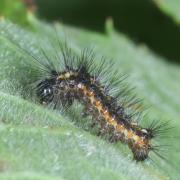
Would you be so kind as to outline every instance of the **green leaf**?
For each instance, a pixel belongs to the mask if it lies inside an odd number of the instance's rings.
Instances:
[[[154,0],[155,4],[166,14],[171,17],[179,24],[180,22],[180,1],[178,0]]]
[[[41,45],[50,57],[53,57],[56,46],[54,42],[56,34],[51,25],[40,22],[33,18],[32,16],[30,20],[34,30],[33,32],[27,31],[9,22],[3,21],[0,24],[0,111],[0,178],[9,179],[13,176],[16,180],[20,178],[39,179],[113,179],[178,179],[180,166],[180,156],[179,154],[180,144],[178,139],[173,137],[160,141],[161,144],[165,143],[170,144],[171,148],[165,156],[168,161],[164,160],[152,155],[154,163],[150,160],[142,163],[137,163],[132,160],[131,151],[124,145],[120,143],[116,144],[111,144],[94,135],[91,130],[87,131],[83,130],[81,123],[78,128],[71,118],[51,109],[46,108],[39,105],[30,100],[24,92],[24,86],[33,81],[32,70],[33,62],[32,53],[40,57],[39,48]],[[107,57],[107,61],[113,61],[116,65],[108,71],[114,71],[115,67],[119,69],[119,73],[125,73],[131,75],[127,81],[130,85],[136,87],[135,92],[140,98],[144,98],[144,104],[151,107],[144,123],[156,119],[163,121],[170,120],[171,125],[175,127],[173,130],[174,135],[178,138],[180,125],[179,119],[180,115],[180,98],[179,94],[180,90],[180,74],[179,67],[166,62],[166,60],[156,55],[143,45],[137,46],[130,41],[127,37],[114,31],[112,27],[107,30],[108,34],[104,35],[58,24],[55,24],[60,41],[66,39],[73,51],[80,52],[80,48],[93,46],[97,54],[97,64],[101,55]],[[21,96],[24,95],[25,99]]]
[[[33,9],[28,9],[25,5],[25,0],[23,3],[23,0],[1,0],[0,5],[0,18],[5,18],[9,19],[14,22],[19,24],[25,26],[29,25],[28,18],[28,14],[29,14],[33,13]]]

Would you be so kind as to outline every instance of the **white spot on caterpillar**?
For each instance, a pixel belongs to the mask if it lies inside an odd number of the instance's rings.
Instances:
[[[81,88],[83,87],[81,83],[80,83],[77,85],[79,89],[83,89]]]
[[[148,133],[146,129],[141,129],[142,132],[147,134]]]
[[[64,76],[67,78],[69,78],[71,76],[69,72],[67,72],[67,74],[66,72]]]
[[[51,90],[49,89],[44,89],[44,93],[43,91],[44,95],[46,95],[51,93]]]

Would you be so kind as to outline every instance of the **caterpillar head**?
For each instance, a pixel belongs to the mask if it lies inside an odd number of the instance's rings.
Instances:
[[[37,93],[38,98],[40,98],[40,102],[44,104],[50,104],[48,103],[52,102],[54,96],[53,87],[55,83],[53,79],[45,79],[45,80],[40,82],[37,86],[36,91],[36,95]]]

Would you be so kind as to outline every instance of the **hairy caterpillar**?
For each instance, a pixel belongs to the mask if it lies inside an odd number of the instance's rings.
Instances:
[[[24,49],[35,61],[37,65],[36,67],[36,71],[42,71],[43,75],[36,77],[34,84],[35,84],[34,88],[39,101],[43,104],[53,104],[56,109],[60,105],[66,109],[71,106],[75,100],[81,103],[84,107],[83,115],[84,114],[92,117],[93,123],[100,124],[100,134],[111,134],[110,142],[115,142],[120,141],[128,145],[132,152],[135,160],[139,161],[143,161],[149,157],[149,152],[154,151],[158,156],[157,146],[153,145],[152,140],[157,136],[164,132],[169,128],[164,128],[167,124],[166,122],[162,124],[153,121],[149,127],[145,128],[141,127],[136,120],[136,116],[139,112],[138,103],[134,97],[130,98],[128,102],[124,100],[127,96],[128,92],[119,88],[121,85],[122,78],[116,76],[116,72],[112,72],[112,80],[109,75],[112,64],[108,65],[103,58],[97,67],[94,57],[94,53],[88,49],[84,49],[80,55],[74,54],[68,46],[60,44],[60,57],[57,53],[54,57],[56,60],[48,58],[47,53],[42,48],[43,59],[40,59]],[[57,60],[58,65],[53,63]],[[127,109],[131,111],[128,114]],[[115,91],[117,93],[111,93]]]
[[[73,104],[74,100],[76,100],[85,106],[83,114],[85,114],[92,117],[93,123],[100,124],[100,134],[111,133],[111,142],[115,142],[120,141],[128,145],[131,150],[136,161],[143,161],[148,158],[149,152],[152,151],[161,156],[157,151],[157,147],[151,143],[152,139],[164,132],[164,128],[168,123],[166,122],[162,124],[154,121],[152,123],[148,128],[141,127],[135,119],[135,116],[138,112],[138,103],[134,96],[129,102],[124,103],[122,99],[126,92],[125,90],[117,92],[115,96],[111,95],[112,88],[112,84],[119,84],[123,80],[120,78],[103,84],[101,80],[106,74],[111,65],[108,67],[103,59],[98,67],[96,67],[94,61],[94,53],[85,48],[80,55],[73,54],[67,46],[61,47],[61,51],[62,55],[60,60],[63,67],[61,71],[58,71],[53,68],[52,64],[49,64],[47,69],[47,64],[44,65],[48,71],[48,76],[39,82],[36,87],[36,93],[41,103],[46,104],[53,103],[55,108],[56,108],[60,105],[67,108]],[[133,113],[132,110],[129,115],[125,108],[137,109],[137,112]]]

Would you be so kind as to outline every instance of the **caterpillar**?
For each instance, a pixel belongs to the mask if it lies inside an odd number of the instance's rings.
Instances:
[[[60,48],[62,55],[60,60],[63,67],[61,71],[58,71],[53,68],[52,64],[44,64],[44,65],[48,71],[48,76],[42,80],[38,81],[36,88],[36,94],[42,104],[48,104],[52,103],[56,109],[60,105],[66,108],[70,107],[74,101],[77,101],[84,106],[83,114],[92,117],[93,124],[100,124],[100,129],[99,133],[102,134],[110,133],[111,137],[110,142],[116,142],[120,141],[128,145],[131,150],[136,161],[143,161],[148,158],[150,150],[154,152],[159,156],[162,156],[157,151],[158,146],[152,145],[152,139],[164,132],[168,122],[162,123],[152,122],[148,128],[141,127],[135,119],[135,115],[140,112],[137,111],[139,107],[138,102],[134,96],[128,103],[124,103],[122,99],[127,90],[119,91],[115,96],[111,95],[112,90],[117,89],[112,87],[113,83],[118,85],[118,88],[122,80],[120,77],[103,84],[102,82],[103,76],[107,76],[106,74],[112,65],[108,65],[105,63],[105,59],[102,59],[100,65],[96,67],[94,60],[94,54],[92,50],[84,49],[79,56],[75,54],[66,45]],[[131,112],[127,114],[126,108],[130,108]],[[135,114],[131,111],[135,111]]]
[[[33,82],[33,91],[35,91],[35,95],[40,103],[46,105],[53,104],[55,110],[60,106],[66,109],[72,106],[75,101],[76,101],[83,105],[83,115],[91,117],[93,124],[100,124],[99,134],[101,135],[110,134],[110,142],[121,142],[128,145],[128,146],[132,152],[133,156],[136,161],[143,161],[149,158],[149,154],[151,151],[160,157],[163,157],[158,152],[159,146],[153,144],[153,139],[163,134],[169,129],[167,121],[163,123],[154,121],[146,128],[140,125],[137,119],[141,113],[139,102],[134,95],[128,99],[127,98],[129,91],[122,88],[121,89],[123,78],[118,76],[118,70],[114,72],[110,73],[113,63],[108,63],[103,57],[98,65],[95,63],[95,55],[93,51],[87,48],[83,49],[80,54],[73,53],[66,43],[61,43],[58,39],[59,51],[55,51],[54,59],[49,58],[45,50],[41,49],[41,53],[43,54],[43,58],[40,59],[20,46],[19,47],[26,53],[31,56],[36,63],[35,70],[40,72],[40,76],[36,76],[35,82]]]

